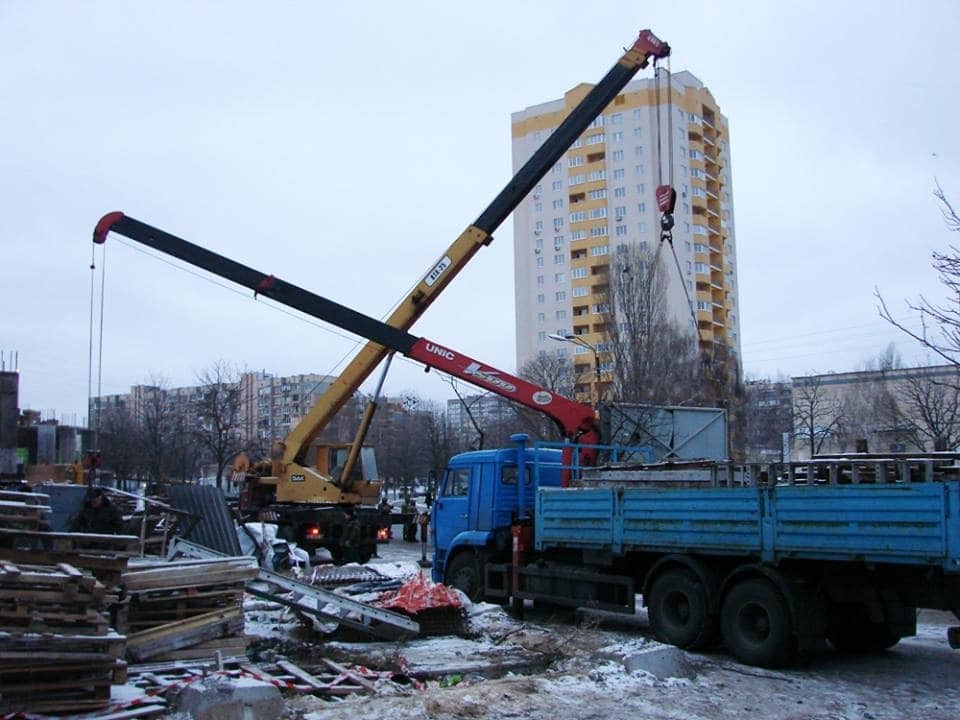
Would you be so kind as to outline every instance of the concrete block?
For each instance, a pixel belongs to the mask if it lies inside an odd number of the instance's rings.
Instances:
[[[268,683],[246,678],[230,679],[217,677],[189,685],[176,698],[175,709],[188,714],[195,720],[277,720],[281,717],[284,706],[279,689]]]
[[[691,678],[695,676],[695,668],[684,651],[673,646],[663,645],[653,645],[622,656],[622,662],[626,670],[631,673],[641,671],[646,672],[661,680],[668,678]]]

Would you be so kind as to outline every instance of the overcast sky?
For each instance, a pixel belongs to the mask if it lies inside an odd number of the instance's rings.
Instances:
[[[877,316],[874,286],[879,287],[898,317],[907,318],[904,300],[922,294],[942,299],[929,254],[951,242],[932,195],[935,178],[960,201],[959,94],[960,3],[950,0],[831,2],[485,2],[64,2],[0,0],[0,246],[4,265],[0,351],[19,354],[21,404],[82,422],[88,390],[91,230],[105,212],[117,210],[377,317],[383,317],[510,179],[510,112],[560,97],[578,82],[597,82],[646,26],[673,46],[672,70],[688,69],[706,83],[729,120],[737,239],[744,371],[753,377],[853,370],[894,342],[908,363],[924,355]],[[336,373],[356,342],[154,258],[114,235],[96,272],[106,271],[101,392],[114,393],[161,375],[173,386],[194,384],[197,373],[218,359],[276,374]],[[512,223],[508,221],[415,328],[416,332],[504,369],[514,370]],[[390,395],[408,389],[439,400],[453,395],[441,378],[399,361],[385,386]]]

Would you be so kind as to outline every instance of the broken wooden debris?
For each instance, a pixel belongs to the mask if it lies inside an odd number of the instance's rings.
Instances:
[[[392,681],[392,673],[346,667],[326,658],[321,666],[309,669],[298,666],[288,659],[279,656],[273,662],[253,663],[244,658],[223,658],[218,669],[213,658],[204,663],[197,661],[190,663],[183,662],[157,663],[134,665],[129,668],[130,682],[149,693],[163,695],[205,677],[248,678],[271,684],[283,691],[324,696],[342,696],[366,692],[375,693],[380,691],[372,678],[382,681]]]
[[[187,648],[205,641],[230,636],[236,636],[243,633],[244,620],[241,606],[223,610],[217,610],[183,620],[156,626],[149,629],[131,633],[127,637],[127,654],[133,661],[143,661],[169,652]]]
[[[355,600],[325,589],[310,585],[271,571],[259,568],[256,580],[283,589],[284,594],[262,587],[257,583],[249,583],[246,589],[249,593],[268,600],[291,607],[325,621],[331,621],[369,635],[390,639],[416,636],[419,632],[419,624],[404,615]],[[226,557],[205,547],[177,538],[171,545],[170,554],[196,558],[222,558]]]

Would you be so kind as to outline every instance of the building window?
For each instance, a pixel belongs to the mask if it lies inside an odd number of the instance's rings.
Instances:
[[[545,313],[540,312],[542,313],[538,313],[537,318],[538,322],[541,323],[545,322]]]
[[[563,245],[564,239],[564,235],[554,236],[554,245],[555,249],[559,249]]]
[[[581,240],[586,238],[586,230],[575,230],[571,232],[571,240],[574,241]]]
[[[560,265],[565,264],[566,258],[564,254],[555,254],[554,259],[554,265]]]
[[[624,187],[618,187],[614,189],[614,198],[622,198],[626,196],[626,191]]]
[[[642,145],[639,145],[635,147],[635,156],[638,157],[642,157],[644,153],[644,149]]]
[[[615,236],[623,236],[627,235],[627,225],[615,225]]]
[[[537,304],[544,304],[545,300],[545,297],[543,293],[539,293],[537,296]]]
[[[575,167],[582,166],[585,162],[585,158],[581,155],[576,155],[568,158],[568,167]]]
[[[538,340],[541,342],[545,342],[546,338],[546,333],[545,331],[542,331],[538,332]]]
[[[586,138],[586,145],[592,145],[601,144],[605,141],[605,137],[603,133],[591,135]]]
[[[580,278],[584,278],[588,276],[588,269],[584,267],[571,269],[570,277],[576,279]]]
[[[587,178],[588,181],[597,181],[605,179],[605,170],[595,170],[588,173]]]
[[[567,311],[565,310],[557,310],[555,314],[556,316],[556,320],[565,320],[567,317]]]
[[[544,285],[545,281],[545,280],[543,275],[538,275],[537,278],[537,285]]]
[[[604,226],[595,227],[590,229],[590,237],[603,237],[608,235],[608,228],[605,224]]]
[[[695,262],[695,272],[702,274],[707,274],[707,268],[706,264],[699,262]]]
[[[553,281],[557,284],[562,284],[566,282],[566,274],[562,272],[560,273],[556,273]]]
[[[642,135],[642,127],[637,126],[634,130],[633,133],[635,137],[641,137]]]
[[[543,221],[538,219],[535,223],[535,230],[540,231],[542,231],[543,227]]]
[[[623,138],[623,133],[619,131],[612,133],[612,138],[613,142],[622,142]]]
[[[613,161],[622,161],[624,158],[624,154],[623,150],[615,150],[613,153]]]
[[[620,168],[621,169],[615,169],[613,172],[613,177],[615,180],[618,179],[623,179],[624,177],[624,169]]]
[[[599,188],[588,192],[588,199],[592,200],[605,199],[607,196],[607,192],[606,188]]]
[[[536,266],[541,269],[544,265],[544,258],[541,256],[536,258]]]
[[[580,174],[576,175],[573,175],[568,178],[568,186],[571,187],[581,184],[585,181],[584,175]]]
[[[552,205],[553,209],[562,209],[564,205],[564,203],[563,199],[555,199],[552,201]]]
[[[564,222],[563,218],[558,217],[553,219],[553,223],[554,231],[559,231],[564,226]]]
[[[600,208],[594,208],[589,211],[589,219],[601,219],[607,216],[607,207],[602,207]]]
[[[640,202],[642,203],[638,203],[637,208],[639,213],[645,213],[646,211],[646,207],[645,202]]]
[[[626,213],[626,206],[618,206],[614,208],[615,212],[615,216],[618,220],[623,218]]]
[[[563,182],[558,180],[559,181],[553,181],[551,185],[553,191],[558,191],[562,190],[563,184]]]
[[[622,124],[623,118],[622,113],[614,113],[610,117],[611,124],[615,125]]]
[[[609,254],[609,245],[603,245],[601,246],[595,246],[590,249],[590,256],[601,256]]]
[[[645,168],[643,164],[639,164],[635,166],[635,175],[639,176],[644,174],[645,170]]]
[[[569,221],[572,223],[585,221],[586,217],[586,211],[576,211],[569,214]]]
[[[604,123],[604,119],[601,114],[594,119],[588,127],[590,129],[603,127]]]
[[[588,288],[584,287],[576,287],[572,289],[572,297],[584,297],[588,295]]]

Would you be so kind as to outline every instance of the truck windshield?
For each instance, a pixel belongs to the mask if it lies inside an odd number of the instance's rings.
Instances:
[[[516,484],[518,471],[516,466],[503,466],[501,472],[501,483],[509,485]],[[531,475],[531,471],[529,467],[525,469],[525,476],[524,485],[528,486],[532,483]]]
[[[465,496],[469,494],[470,476],[470,468],[447,469],[444,481],[442,494],[445,496]]]

